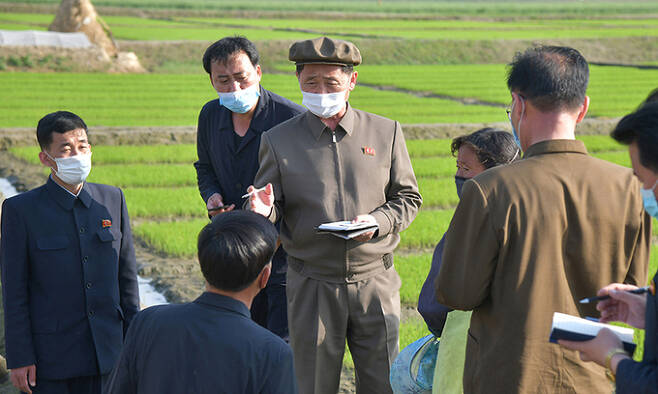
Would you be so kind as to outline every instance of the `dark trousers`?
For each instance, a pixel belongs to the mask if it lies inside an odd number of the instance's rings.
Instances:
[[[285,283],[272,283],[271,279],[269,284],[254,298],[251,308],[251,315],[253,320],[264,328],[266,328],[289,343],[289,338],[287,313],[286,287]]]
[[[92,376],[78,377],[60,380],[54,380],[38,379],[38,369],[37,367],[37,385],[31,389],[34,394],[102,394],[102,388],[107,379],[110,374]]]

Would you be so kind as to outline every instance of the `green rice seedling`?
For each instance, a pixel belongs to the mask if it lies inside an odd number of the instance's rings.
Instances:
[[[411,158],[431,157],[438,156],[451,156],[451,148],[452,139],[439,139],[417,140],[408,140],[406,142],[407,149]]]
[[[435,178],[442,177],[449,177],[454,175],[456,171],[456,163],[454,158],[450,157],[421,157],[412,159],[412,165],[417,178],[426,177],[430,178],[431,177]]]
[[[188,187],[168,188],[157,187],[141,188],[126,188],[124,192],[127,203],[129,213],[131,217],[152,218],[198,217],[202,218],[206,216],[207,212],[205,204],[201,198],[197,187],[189,186]]]
[[[423,208],[439,208],[444,209],[453,208],[460,202],[456,192],[456,187],[454,177],[444,178],[429,178],[421,177],[417,179],[420,191],[423,198]]]
[[[434,248],[448,228],[455,210],[430,210],[424,209],[419,212],[416,218],[407,230],[403,231],[400,235],[401,239],[399,246],[402,249]]]
[[[123,188],[142,187],[167,187],[196,186],[196,172],[194,167],[190,164],[170,164],[166,165],[150,164],[117,164],[113,165],[102,165],[93,167],[88,180],[91,182],[109,184]]]
[[[628,151],[617,151],[615,152],[597,152],[591,155],[593,156],[625,167],[631,167],[630,157],[629,156]]]
[[[31,127],[45,112],[65,109],[77,113],[91,126],[153,126],[194,125],[197,121],[198,112],[205,102],[216,97],[214,91],[210,88],[205,75],[165,74],[110,74],[53,73],[0,73],[0,84],[13,92],[12,100],[0,102],[0,127]],[[502,111],[488,106],[465,105],[449,100],[433,98],[422,98],[400,92],[382,91],[362,86],[353,92],[350,102],[357,108],[395,119],[403,123],[432,123],[468,121],[479,122],[497,120]],[[292,75],[278,75],[264,74],[263,85],[297,102],[302,102],[296,78]]]
[[[608,135],[577,135],[576,139],[583,141],[589,153],[594,153],[614,151],[627,150],[625,146],[619,143],[612,138]]]
[[[401,303],[407,306],[416,306],[422,286],[429,273],[432,257],[432,253],[421,253],[423,254],[403,255],[405,256],[396,255],[394,258],[394,264],[402,282],[400,291]]]
[[[195,255],[197,251],[197,244],[196,242],[199,231],[210,221],[206,218],[198,218],[200,219],[182,220],[178,220],[170,222],[144,222],[132,227],[134,234],[142,240],[152,249],[160,253],[175,257],[191,257]]]
[[[192,144],[156,145],[93,145],[94,131],[92,127],[89,131],[89,137],[91,141],[93,154],[92,159],[93,166],[111,164],[187,164],[191,166],[197,159],[196,146]],[[23,147],[14,147],[10,148],[10,152],[15,156],[20,158],[32,164],[39,164],[38,153],[41,148],[34,146],[25,146]]]

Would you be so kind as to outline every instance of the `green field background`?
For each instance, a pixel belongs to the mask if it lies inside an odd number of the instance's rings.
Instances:
[[[95,126],[126,127],[194,126],[201,106],[217,97],[201,67],[201,56],[208,43],[222,36],[241,34],[254,41],[265,55],[263,86],[300,104],[301,96],[293,68],[284,53],[292,41],[326,34],[363,44],[364,64],[358,66],[358,86],[349,98],[352,106],[397,120],[406,125],[422,125],[508,122],[505,110],[511,99],[506,84],[506,65],[515,53],[508,48],[542,42],[577,44],[594,54],[614,44],[621,53],[608,63],[642,63],[629,66],[591,64],[588,94],[592,100],[587,119],[615,119],[633,110],[658,83],[658,1],[466,1],[262,0],[236,1],[213,0],[93,0],[121,47],[137,51],[150,72],[139,74],[116,74],[101,72],[61,72],[74,66],[46,68],[53,58],[0,53],[0,86],[5,94],[0,103],[0,129],[34,127],[43,114],[61,109],[75,112],[87,121],[92,141]],[[197,232],[208,222],[205,206],[198,193],[194,168],[196,150],[193,144],[134,146],[94,146],[90,181],[118,185],[124,190],[135,236],[155,254],[194,261]],[[402,279],[401,302],[405,308],[415,308],[421,286],[429,270],[433,248],[448,227],[458,201],[454,183],[455,162],[450,151],[450,139],[406,140],[424,203],[413,225],[403,232],[394,263]],[[0,30],[47,30],[59,0],[30,0],[19,3],[0,0]],[[630,168],[627,149],[605,135],[579,136],[593,156]],[[401,322],[401,348],[429,332],[421,319]],[[11,147],[10,153],[27,164],[39,165],[36,147]],[[622,52],[626,43],[648,48],[644,54]],[[656,271],[658,263],[657,245],[652,246],[650,276]],[[643,342],[643,332],[637,331],[637,342]],[[353,366],[348,352],[345,365]],[[641,346],[635,357],[642,356]]]

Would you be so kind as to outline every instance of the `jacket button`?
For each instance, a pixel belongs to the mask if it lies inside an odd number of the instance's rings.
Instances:
[[[83,259],[83,263],[86,263],[88,260],[88,256],[84,256]]]
[[[85,233],[85,228],[83,227],[81,227],[79,231],[80,231],[81,234]]]
[[[93,316],[94,315],[94,311],[92,310],[91,310],[88,312],[89,316]]]
[[[92,286],[91,282],[87,282],[86,287],[88,289],[90,289]]]

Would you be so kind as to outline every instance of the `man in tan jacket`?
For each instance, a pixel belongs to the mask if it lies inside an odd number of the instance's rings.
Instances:
[[[400,280],[393,266],[392,253],[399,241],[399,233],[412,222],[422,202],[399,123],[351,107],[346,101],[356,84],[357,72],[352,68],[361,62],[361,54],[352,43],[324,37],[291,45],[289,59],[295,62],[304,105],[310,110],[272,128],[262,136],[259,158],[260,167],[253,184],[265,189],[252,195],[249,202],[251,208],[275,221],[281,219],[281,240],[288,254],[288,278],[287,288],[290,343],[293,349],[296,374],[300,393],[337,393],[346,340],[355,364],[357,392],[383,394],[392,392],[388,379],[390,366],[398,351],[400,304],[399,296]],[[315,232],[315,227],[323,223],[343,220],[376,224],[378,229],[349,240]]]
[[[643,212],[640,185],[631,170],[588,156],[584,144],[574,139],[575,127],[587,113],[589,98],[585,95],[589,73],[587,63],[577,50],[563,47],[538,47],[517,55],[509,70],[508,83],[513,102],[509,114],[515,136],[524,153],[523,160],[487,171],[465,183],[462,198],[447,233],[442,266],[436,284],[437,300],[452,308],[473,311],[467,342],[464,381],[464,393],[610,393],[612,389],[601,367],[581,362],[577,353],[548,342],[552,316],[556,312],[582,316],[599,316],[594,305],[579,304],[577,300],[594,295],[607,283],[620,282],[641,285],[646,281],[651,230],[650,217]]]

